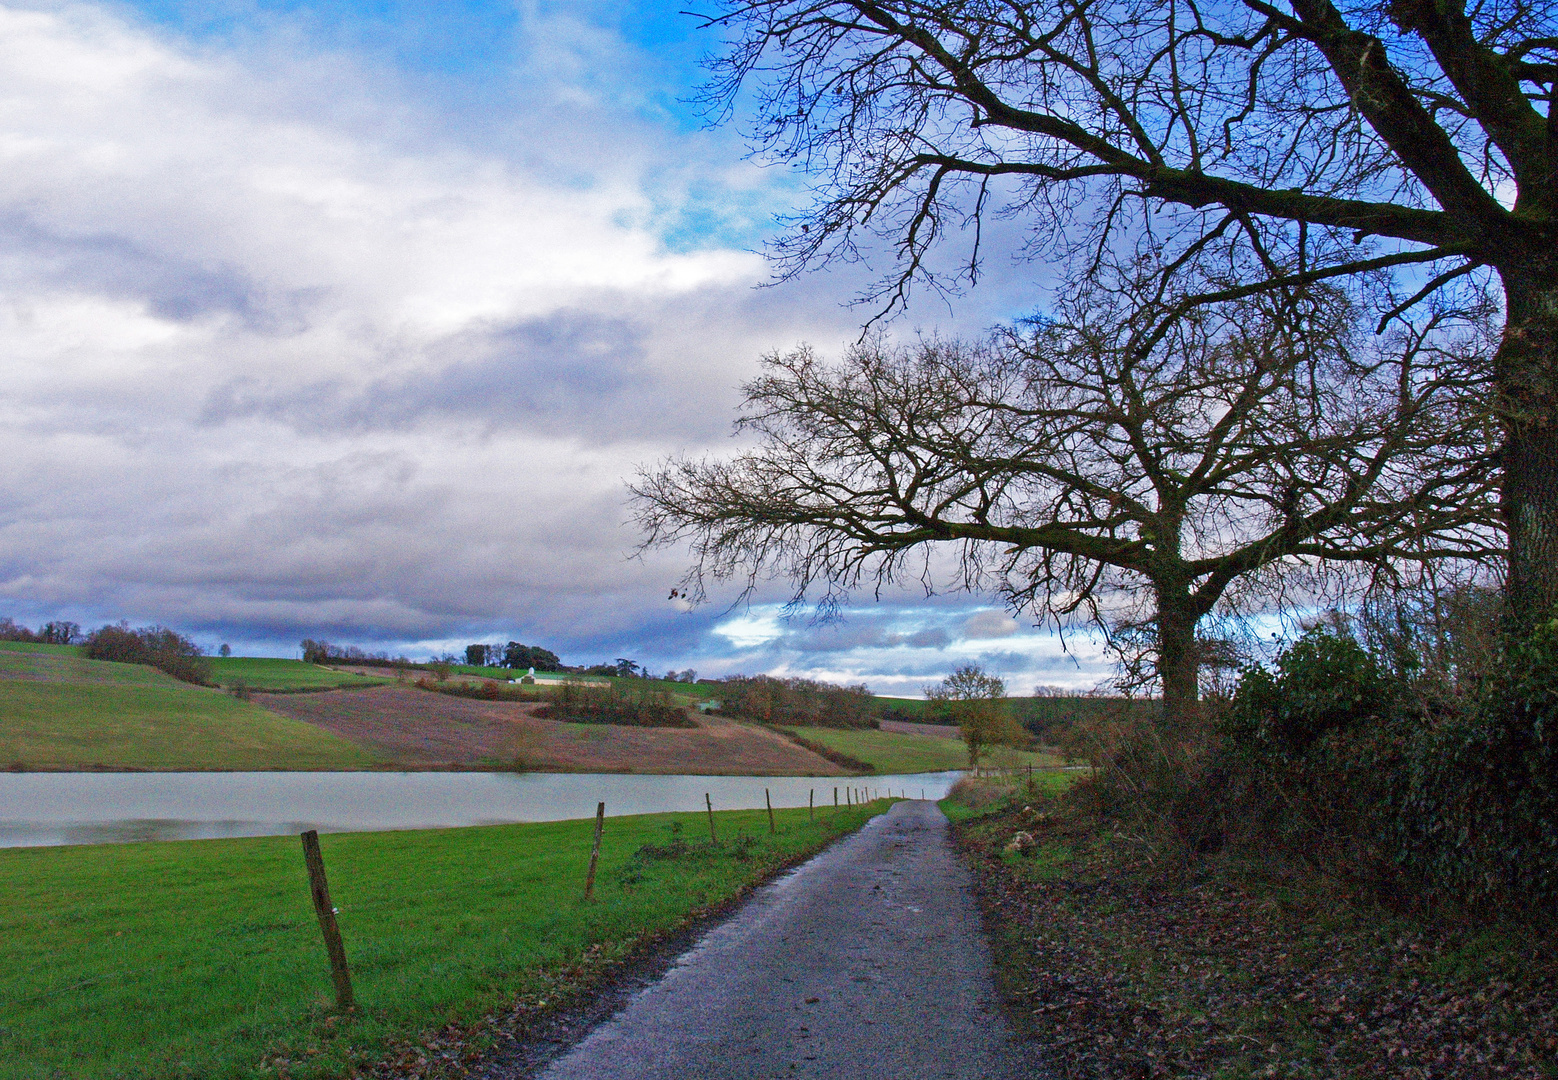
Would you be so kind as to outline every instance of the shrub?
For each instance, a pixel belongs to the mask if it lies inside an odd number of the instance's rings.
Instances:
[[[663,690],[642,686],[627,687],[620,684],[597,686],[586,684],[582,680],[568,679],[554,692],[549,706],[537,713],[548,718],[574,722],[664,727],[696,727],[684,708],[676,705]]]
[[[1259,666],[1245,667],[1222,726],[1225,734],[1236,751],[1264,759],[1292,761],[1301,758],[1329,733],[1348,732],[1392,716],[1400,705],[1400,690],[1376,659],[1351,637],[1327,626],[1312,630],[1279,656],[1274,672]]]
[[[209,685],[210,665],[199,646],[171,629],[155,626],[131,630],[126,622],[115,625],[107,625],[88,635],[85,642],[85,655],[90,659],[152,666],[179,680],[200,685]]]
[[[533,702],[546,700],[544,696],[536,692],[507,687],[494,681],[469,682],[465,681],[451,681],[437,682],[425,676],[416,680],[414,684],[417,688],[469,699],[493,701]]]
[[[1558,900],[1558,619],[1519,637],[1503,637],[1485,670],[1446,671],[1387,647],[1372,651],[1336,629],[1314,630],[1279,658],[1274,671],[1247,668],[1220,727],[1210,767],[1173,781],[1221,807],[1224,820],[1263,846],[1277,845],[1371,891],[1379,899],[1460,907],[1468,911],[1535,911]],[[1221,778],[1225,789],[1213,800],[1212,779]]]
[[[1186,855],[1220,850],[1226,840],[1227,775],[1215,763],[1205,727],[1178,730],[1171,738],[1157,721],[1160,714],[1131,699],[1102,699],[1108,706],[1078,721],[1069,732],[1065,750],[1068,758],[1086,760],[1094,770],[1074,784],[1067,797],[1083,809],[1097,816],[1131,822],[1156,843]]]
[[[1428,727],[1405,750],[1390,794],[1391,836],[1399,862],[1421,885],[1439,898],[1485,899],[1495,903],[1549,905],[1558,898],[1558,621],[1540,623],[1529,635],[1504,641],[1500,662],[1484,681],[1471,706]]]

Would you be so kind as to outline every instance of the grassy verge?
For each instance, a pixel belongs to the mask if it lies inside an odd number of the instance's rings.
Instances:
[[[869,729],[843,729],[812,727],[788,728],[807,739],[870,765],[883,774],[947,771],[968,768],[967,750],[961,740]],[[1044,766],[1059,763],[1047,755],[1003,749],[990,752],[989,763],[998,763],[1004,767]]]
[[[1260,1077],[1314,1078],[1558,1077],[1558,939],[1549,928],[1451,926],[1426,922],[1348,899],[1312,868],[1290,866],[1249,852],[1185,858],[1075,814],[1064,803],[1032,799],[951,799],[946,805],[961,822],[955,830],[972,864],[994,936],[1001,981],[1021,1024],[1044,1045],[1055,1076],[1068,1080],[1106,1076],[1191,1076],[1231,1080]],[[1013,843],[1021,832],[1036,840],[1026,852]]]
[[[242,686],[254,691],[265,692],[344,688],[360,688],[381,685],[394,681],[392,677],[381,678],[334,670],[298,660],[270,658],[234,658],[210,658],[211,681],[225,687]]]
[[[182,683],[151,667],[86,660],[65,652],[6,649],[0,650],[0,766],[45,769],[210,769],[214,770],[363,768],[374,764],[373,755],[328,732],[275,714],[216,690]]]
[[[349,1076],[400,1052],[418,1056],[428,1033],[455,1026],[464,1055],[479,1053],[493,1012],[552,1007],[576,994],[638,948],[735,898],[782,866],[814,851],[887,808],[886,800],[839,812],[776,811],[777,836],[760,810],[716,813],[720,842],[711,846],[702,814],[653,815],[607,819],[594,902],[581,899],[593,821],[575,821],[430,831],[328,835],[321,841],[360,1006],[354,1015],[338,1016],[296,837],[0,850],[0,1078],[7,1080],[286,1077],[292,1079]]]

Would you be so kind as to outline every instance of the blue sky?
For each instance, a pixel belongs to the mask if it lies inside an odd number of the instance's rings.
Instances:
[[[727,453],[733,411],[762,354],[805,342],[836,356],[868,313],[844,304],[867,280],[863,268],[813,274],[771,289],[761,245],[805,192],[804,178],[748,161],[737,129],[705,130],[691,105],[700,54],[715,44],[671,3],[0,3],[0,365],[0,616],[166,624],[246,653],[288,655],[305,636],[423,655],[477,641],[542,643],[577,663],[629,655],[658,670],[773,671],[865,683],[882,692],[914,693],[966,661],[984,662],[1022,692],[1038,683],[1089,687],[1108,674],[1088,640],[1056,641],[979,597],[908,592],[859,597],[838,626],[780,619],[781,584],[731,611],[732,594],[690,613],[666,600],[686,557],[674,550],[637,558],[624,485],[637,466],[674,454]],[[1038,269],[997,256],[980,288],[955,305],[916,302],[889,333],[974,331],[1036,304]]]

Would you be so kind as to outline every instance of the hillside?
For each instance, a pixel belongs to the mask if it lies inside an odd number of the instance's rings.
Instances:
[[[373,755],[330,733],[274,713],[216,690],[188,685],[146,666],[85,660],[77,648],[0,642],[0,763],[0,767],[39,769],[316,769],[359,768],[374,765]]]
[[[483,701],[447,696],[400,685],[366,690],[345,690],[323,694],[255,695],[255,701],[279,713],[326,730],[371,750],[383,759],[419,768],[502,768],[534,771],[676,773],[723,775],[841,775],[846,770],[762,728],[717,717],[701,717],[693,729],[567,723],[534,717],[538,704]]]
[[[926,733],[913,732],[913,724],[898,724],[888,721],[893,726],[887,730],[802,727],[790,729],[802,737],[872,765],[878,773],[909,773],[959,770],[968,768],[967,748],[954,729],[926,724]],[[1059,760],[1045,754],[992,747],[982,759],[981,765],[997,765],[1004,768],[1045,767],[1060,764]]]
[[[179,682],[150,667],[86,660],[78,647],[0,642],[0,769],[352,769],[377,767],[764,775],[841,775],[849,770],[761,726],[717,716],[699,716],[696,728],[674,729],[567,723],[537,718],[535,704],[469,700],[415,689],[391,671],[343,670],[284,659],[212,658],[211,679],[245,697]],[[966,768],[966,752],[953,729],[888,720],[882,730],[799,729],[803,737],[888,773]],[[664,683],[680,705],[710,699],[718,686]],[[469,669],[457,679],[510,671]],[[1008,764],[1045,763],[1041,757],[1026,754]],[[885,699],[907,711],[924,703]]]
[[[232,657],[210,659],[212,681],[226,688],[239,686],[258,691],[321,690],[342,687],[366,688],[393,681],[393,673],[372,675],[320,666],[293,659]]]

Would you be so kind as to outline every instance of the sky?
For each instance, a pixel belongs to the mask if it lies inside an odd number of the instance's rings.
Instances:
[[[0,617],[165,625],[245,655],[295,655],[304,636],[418,656],[513,640],[550,647],[571,664],[633,657],[654,671],[765,672],[864,683],[879,693],[916,694],[961,664],[980,663],[1022,694],[1038,684],[1091,688],[1109,673],[1086,637],[1057,640],[987,597],[905,591],[855,597],[836,624],[782,614],[782,582],[735,606],[736,588],[689,612],[666,598],[686,566],[686,551],[638,552],[626,485],[638,468],[677,454],[731,453],[734,410],[763,353],[807,343],[838,356],[871,312],[847,305],[868,272],[851,266],[773,285],[762,245],[806,192],[806,177],[750,161],[737,125],[708,129],[690,101],[715,38],[675,3],[164,2],[0,4],[0,452]],[[1040,269],[998,256],[980,286],[955,304],[917,298],[887,333],[966,333],[1035,308]]]

